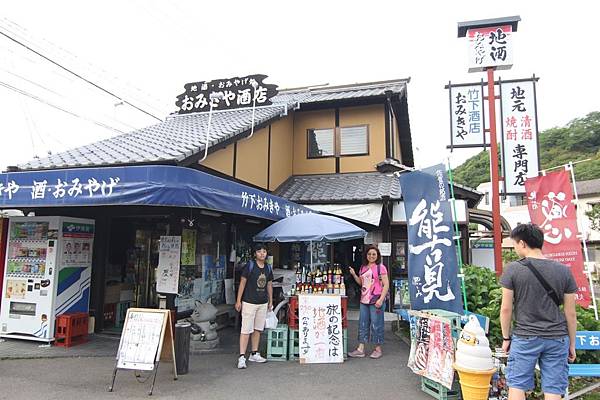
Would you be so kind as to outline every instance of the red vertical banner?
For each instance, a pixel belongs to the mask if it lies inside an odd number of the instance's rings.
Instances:
[[[576,208],[572,201],[573,197],[569,171],[564,171],[553,172],[543,176],[527,179],[525,185],[528,201],[528,209],[532,223],[538,225],[544,232],[544,243],[542,251],[547,258],[552,259],[569,266],[578,286],[577,303],[583,307],[588,307],[591,299],[588,280],[584,272],[584,266],[581,242],[578,235]]]

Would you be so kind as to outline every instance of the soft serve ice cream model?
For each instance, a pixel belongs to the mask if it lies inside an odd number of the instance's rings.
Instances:
[[[488,339],[483,329],[475,316],[471,315],[468,322],[464,326],[457,344],[457,349],[455,355],[455,365],[459,368],[480,371],[486,371],[494,368],[493,358]]]
[[[483,400],[488,398],[490,380],[495,371],[492,355],[488,340],[476,317],[471,315],[468,322],[464,326],[457,344],[454,367],[459,373],[461,387],[464,400]]]

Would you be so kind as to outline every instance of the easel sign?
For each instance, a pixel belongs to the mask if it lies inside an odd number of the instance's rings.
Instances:
[[[341,363],[344,361],[343,346],[343,335],[341,297],[338,295],[314,295],[299,295],[299,360],[301,364],[318,363]]]
[[[135,370],[138,377],[137,371],[153,371],[152,386],[148,395],[152,395],[158,367],[160,361],[172,361],[174,379],[177,380],[174,344],[170,311],[161,309],[129,308],[127,312],[121,337],[111,384],[108,390],[113,391],[117,370],[122,369]]]

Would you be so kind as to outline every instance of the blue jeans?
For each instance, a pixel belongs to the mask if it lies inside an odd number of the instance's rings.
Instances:
[[[509,355],[507,369],[507,383],[509,387],[528,391],[534,389],[534,371],[537,362],[540,366],[542,381],[542,391],[546,393],[564,395],[568,385],[568,366],[569,336],[555,338],[531,337],[525,337],[513,335]]]
[[[373,304],[360,304],[359,328],[358,335],[358,339],[359,343],[368,343],[369,341],[374,344],[379,345],[383,344],[384,340],[384,312],[386,304],[385,301],[380,309]]]

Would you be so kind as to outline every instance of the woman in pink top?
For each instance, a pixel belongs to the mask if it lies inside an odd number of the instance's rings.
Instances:
[[[375,348],[370,357],[376,359],[382,357],[382,351],[381,346],[384,340],[384,313],[386,301],[386,296],[389,289],[389,281],[386,267],[381,262],[381,254],[377,247],[373,246],[369,246],[366,251],[362,266],[358,276],[351,267],[350,272],[354,279],[361,287],[361,292],[359,326],[358,338],[359,346],[353,351],[348,354],[351,357],[360,358],[365,357],[364,345],[368,342],[375,344]]]

